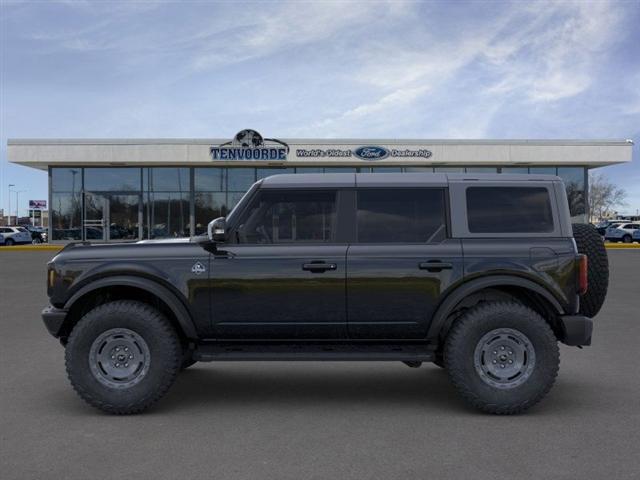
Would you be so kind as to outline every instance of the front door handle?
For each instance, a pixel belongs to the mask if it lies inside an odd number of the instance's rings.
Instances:
[[[424,270],[431,272],[439,272],[443,270],[448,270],[453,268],[453,264],[437,261],[430,261],[424,262],[419,263],[419,269]]]
[[[333,263],[326,263],[322,262],[322,263],[318,262],[318,263],[313,262],[311,263],[306,263],[302,265],[302,270],[309,271],[313,273],[322,273],[329,270],[337,270],[337,265]]]

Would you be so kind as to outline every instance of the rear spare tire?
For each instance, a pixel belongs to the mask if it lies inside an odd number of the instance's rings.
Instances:
[[[609,268],[607,252],[601,237],[597,230],[594,226],[586,224],[573,224],[573,235],[577,246],[578,252],[588,257],[588,289],[586,293],[580,297],[580,314],[593,318],[600,310],[605,300],[608,288],[609,278]]]

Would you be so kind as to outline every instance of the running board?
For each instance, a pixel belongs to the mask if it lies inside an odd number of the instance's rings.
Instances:
[[[193,358],[198,361],[343,361],[392,361],[415,362],[432,362],[435,356],[427,344],[339,344],[317,343],[312,344],[298,343],[257,344],[253,343],[205,343],[197,346]]]

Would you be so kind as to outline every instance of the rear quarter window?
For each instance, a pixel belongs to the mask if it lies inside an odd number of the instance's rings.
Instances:
[[[548,190],[543,187],[493,187],[469,187],[466,191],[467,214],[468,228],[470,233],[547,233],[554,231],[554,224],[550,198]]]

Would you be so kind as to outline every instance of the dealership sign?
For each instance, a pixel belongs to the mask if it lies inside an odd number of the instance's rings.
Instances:
[[[255,130],[245,129],[236,134],[233,140],[209,147],[212,160],[219,161],[278,161],[320,158],[348,159],[372,161],[387,159],[429,159],[432,155],[431,150],[423,147],[404,145],[393,148],[376,144],[366,145],[351,145],[338,143],[334,145],[298,145],[291,156],[289,145],[283,141],[271,138],[265,138]]]
[[[212,146],[210,151],[213,160],[256,160],[279,161],[286,160],[289,150],[289,146],[280,140],[264,138],[255,130],[248,129],[238,132],[232,141],[216,146]]]
[[[45,200],[29,200],[29,209],[42,210],[46,210],[47,206],[47,201]]]

